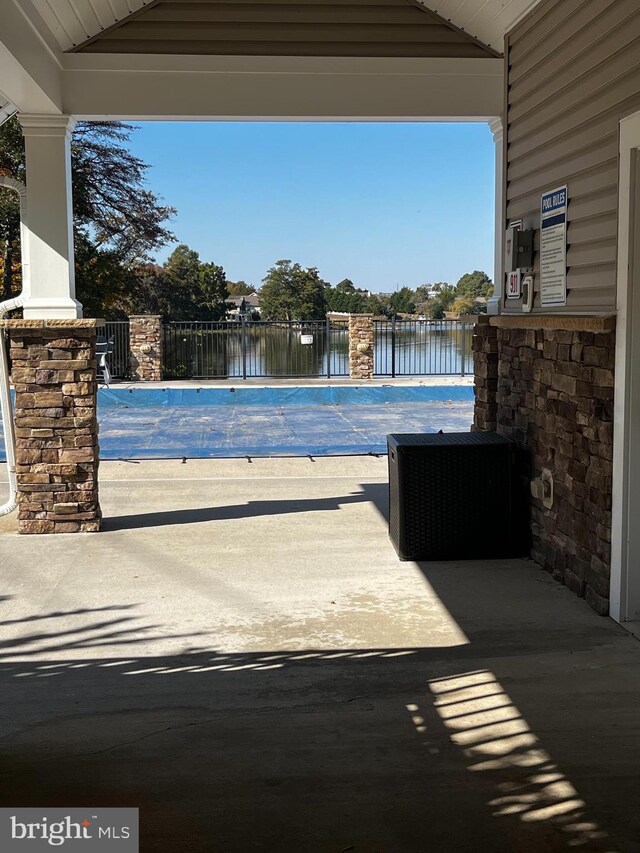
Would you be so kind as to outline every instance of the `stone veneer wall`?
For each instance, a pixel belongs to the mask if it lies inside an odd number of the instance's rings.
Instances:
[[[130,326],[130,362],[132,378],[136,380],[149,381],[159,381],[162,377],[162,323],[160,315],[134,315],[129,318]]]
[[[349,335],[349,372],[350,378],[368,380],[372,379],[374,374],[374,335],[373,316],[368,314],[350,315],[348,331]]]
[[[103,322],[94,320],[12,320],[1,323],[9,331],[13,381],[15,390],[16,469],[18,486],[18,532],[25,534],[92,532],[99,530],[101,515],[98,494],[98,426],[96,412],[97,391],[95,342],[97,328]]]
[[[531,496],[532,558],[604,615],[609,611],[609,595],[613,443],[614,335],[606,318],[571,318],[579,328],[552,328],[553,321],[544,327],[511,327],[502,317],[477,324],[474,337],[475,395],[474,430],[495,430],[527,447],[531,480],[537,482],[545,471],[553,477],[554,495],[551,507],[545,506],[542,497]]]

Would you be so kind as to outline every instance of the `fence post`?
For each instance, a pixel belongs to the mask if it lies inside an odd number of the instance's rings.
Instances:
[[[327,379],[331,378],[331,321],[329,317],[326,317],[326,343],[327,365]]]
[[[465,364],[466,360],[466,332],[467,326],[463,319],[461,322],[462,332],[461,359],[461,376],[465,378],[466,372]]]
[[[247,380],[247,347],[246,324],[246,319],[244,315],[241,318],[241,336],[242,358],[242,376],[243,380]]]
[[[373,314],[351,314],[349,318],[349,372],[350,378],[370,380],[374,374],[374,341]]]
[[[162,377],[162,320],[160,315],[134,315],[129,318],[130,324],[130,362],[132,379],[142,381],[159,381]]]
[[[394,313],[391,322],[391,373],[393,379],[396,375],[396,317]]]

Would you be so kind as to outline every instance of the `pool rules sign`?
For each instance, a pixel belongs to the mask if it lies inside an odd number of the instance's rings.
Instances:
[[[541,202],[540,286],[541,298],[541,306],[565,305],[567,289],[567,220],[568,188],[564,186],[542,195]]]

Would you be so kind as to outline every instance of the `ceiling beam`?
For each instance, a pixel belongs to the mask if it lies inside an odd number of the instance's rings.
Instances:
[[[202,120],[483,120],[501,114],[503,94],[503,61],[499,59],[437,59],[290,57],[216,57],[120,56],[69,54],[64,57],[63,87],[65,112],[83,118]]]

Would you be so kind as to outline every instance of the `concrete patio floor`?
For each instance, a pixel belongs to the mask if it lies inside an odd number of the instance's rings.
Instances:
[[[103,464],[101,468],[105,531],[97,535],[18,537],[11,518],[0,520],[0,753],[2,805],[140,806],[143,853],[267,851],[271,853],[457,853],[578,850],[629,853],[640,850],[640,643],[609,619],[602,618],[529,561],[428,564],[400,563],[385,533],[386,458],[179,461]]]

